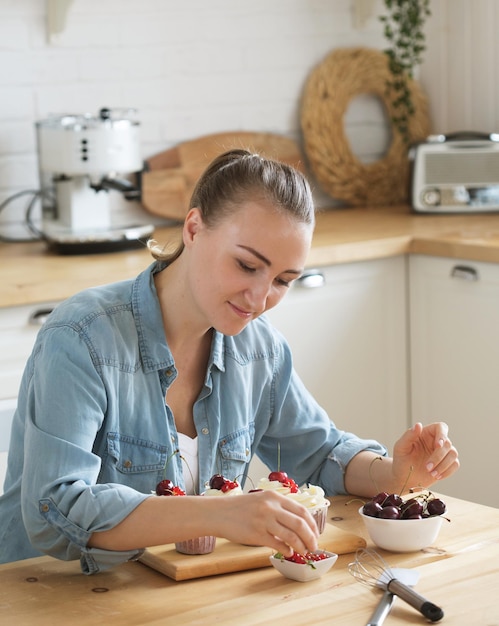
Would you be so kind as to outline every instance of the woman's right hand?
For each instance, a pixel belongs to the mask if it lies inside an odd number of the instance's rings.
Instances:
[[[216,501],[216,505],[205,502],[208,515],[204,520],[208,526],[214,525],[215,534],[234,542],[249,545],[265,545],[287,556],[291,555],[293,550],[299,553],[317,550],[319,533],[315,520],[305,507],[284,495],[272,491],[262,491],[241,495],[209,499]]]

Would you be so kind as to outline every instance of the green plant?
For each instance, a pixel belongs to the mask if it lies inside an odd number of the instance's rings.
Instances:
[[[408,144],[410,140],[409,127],[410,117],[414,114],[415,110],[409,86],[409,79],[413,79],[414,67],[422,63],[422,55],[425,50],[425,40],[424,27],[426,20],[431,14],[429,7],[431,0],[383,0],[388,13],[379,17],[384,26],[384,35],[389,45],[384,51],[387,55],[389,60],[389,67],[392,77],[387,83],[386,87],[395,112],[392,116],[392,123]]]

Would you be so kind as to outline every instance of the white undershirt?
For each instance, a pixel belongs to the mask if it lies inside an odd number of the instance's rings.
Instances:
[[[198,439],[196,436],[194,439],[182,433],[178,433],[178,437],[180,453],[183,458],[182,463],[185,490],[188,495],[196,494],[198,490],[199,469],[198,468]]]

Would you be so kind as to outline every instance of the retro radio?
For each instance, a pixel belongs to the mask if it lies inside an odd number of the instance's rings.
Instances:
[[[426,141],[411,148],[409,156],[411,163],[411,207],[417,212],[440,213],[499,212],[499,134],[487,134],[468,132],[462,132],[449,135],[436,135],[428,137]]]

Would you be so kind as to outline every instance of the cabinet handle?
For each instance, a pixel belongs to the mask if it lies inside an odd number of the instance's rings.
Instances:
[[[468,281],[479,281],[479,275],[478,271],[474,268],[469,266],[461,265],[455,265],[451,271],[451,277],[460,279]]]
[[[296,286],[303,288],[315,288],[324,286],[325,282],[325,277],[323,273],[317,270],[309,270],[302,275],[296,282]]]
[[[46,321],[48,317],[54,309],[54,307],[49,307],[45,308],[41,308],[36,310],[30,314],[28,322],[30,325],[37,326],[42,326]]]

